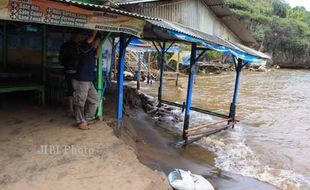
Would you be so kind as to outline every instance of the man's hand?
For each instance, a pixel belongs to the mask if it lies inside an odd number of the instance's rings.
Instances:
[[[86,40],[88,44],[91,44],[94,40],[97,34],[97,31],[95,30],[93,30],[91,35],[86,39],[88,40]]]

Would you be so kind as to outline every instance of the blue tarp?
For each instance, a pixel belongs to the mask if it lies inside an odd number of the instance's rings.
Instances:
[[[188,56],[184,56],[182,57],[183,65],[187,65],[186,66],[190,65],[190,55],[186,55]]]
[[[227,55],[231,54],[247,62],[257,62],[266,60],[262,58],[257,56],[252,55],[244,51],[237,47],[236,48],[228,47],[221,45],[216,44],[205,41],[198,38],[193,37],[189,35],[174,31],[170,30],[166,30],[168,34],[175,37],[186,41],[195,42],[208,48],[212,50],[222,52]],[[138,53],[151,52],[157,52],[156,48],[138,39],[132,39],[126,50],[129,51]],[[167,52],[171,53],[180,52],[180,47],[175,46],[171,46]],[[189,58],[183,58],[184,59],[183,61],[184,65],[189,62]],[[118,52],[119,48],[119,44],[118,43],[116,49]],[[235,47],[232,43],[231,46]]]
[[[226,53],[232,54],[238,58],[248,62],[257,62],[265,60],[261,58],[256,56],[251,55],[236,48],[237,49],[230,48],[223,46],[215,44],[210,43],[205,41],[188,35],[173,31],[169,30],[166,32],[170,34],[168,35],[171,35],[183,40],[188,41],[195,42],[200,44],[210,49],[221,52]]]
[[[137,53],[152,52],[157,52],[157,49],[154,47],[138,39],[134,38],[135,39],[132,39],[130,43],[126,49],[126,51],[129,51]],[[181,50],[180,48],[176,46],[173,46],[169,48],[167,52],[170,53],[180,52]],[[119,51],[119,42],[116,47],[116,51]]]

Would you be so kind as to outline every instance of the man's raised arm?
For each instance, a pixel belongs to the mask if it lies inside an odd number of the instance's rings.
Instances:
[[[94,30],[91,35],[86,39],[88,40],[86,40],[88,44],[91,44],[94,40],[97,34],[97,32],[98,31]]]

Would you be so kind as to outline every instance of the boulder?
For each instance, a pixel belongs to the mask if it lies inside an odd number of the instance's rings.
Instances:
[[[267,72],[268,71],[266,67],[265,66],[261,66],[256,70],[259,72]]]

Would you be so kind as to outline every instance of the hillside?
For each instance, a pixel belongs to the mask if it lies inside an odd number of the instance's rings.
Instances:
[[[257,41],[256,48],[262,51],[269,53],[273,56],[273,62],[283,67],[296,68],[310,68],[310,45],[309,41],[310,37],[310,12],[306,11],[304,7],[299,7],[291,8],[285,1],[279,0],[224,0],[228,5],[239,17],[241,21],[249,27],[253,35]]]

